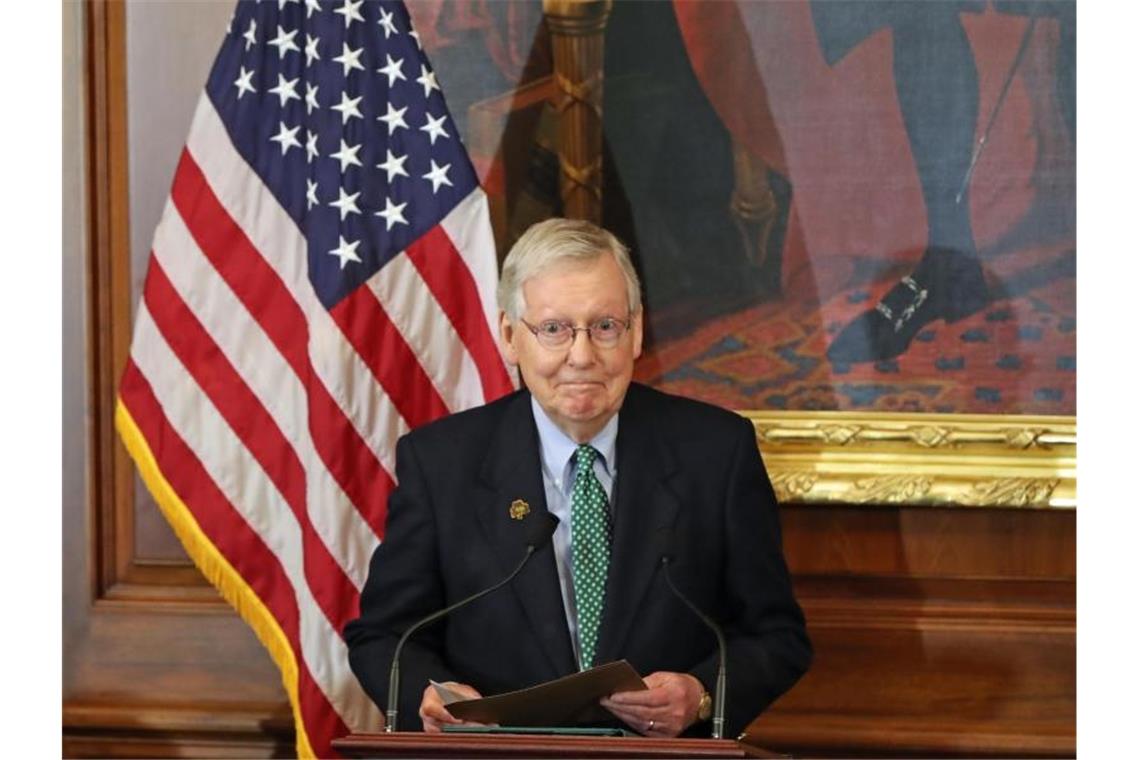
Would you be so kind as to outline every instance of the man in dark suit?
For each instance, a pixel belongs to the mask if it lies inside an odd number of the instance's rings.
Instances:
[[[503,349],[508,360],[519,367],[527,390],[421,428],[402,438],[397,447],[397,488],[390,499],[386,537],[372,559],[359,617],[345,628],[353,671],[376,704],[386,705],[389,667],[397,639],[415,620],[499,581],[523,556],[527,517],[548,510],[561,519],[551,541],[510,585],[412,637],[403,651],[399,713],[430,732],[455,722],[427,680],[443,681],[471,698],[518,689],[623,657],[643,676],[648,690],[615,694],[601,702],[621,722],[646,735],[706,734],[718,658],[715,638],[666,586],[660,557],[668,549],[677,583],[694,602],[724,626],[728,645],[728,706],[726,736],[733,736],[802,675],[811,660],[811,649],[783,556],[775,497],[760,459],[753,428],[745,419],[721,409],[630,383],[643,338],[640,286],[624,246],[611,234],[587,222],[552,219],[528,229],[505,260],[498,294]]]

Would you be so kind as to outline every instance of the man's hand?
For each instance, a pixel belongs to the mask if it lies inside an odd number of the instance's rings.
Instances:
[[[481,725],[463,721],[451,715],[444,705],[435,688],[430,683],[424,691],[419,710],[419,715],[423,722],[424,731],[428,733],[440,733],[444,724],[460,725],[458,724]],[[445,685],[451,690],[469,699],[478,699],[482,696],[476,689],[466,684],[446,681]]]
[[[670,672],[654,672],[643,678],[648,690],[619,692],[601,700],[602,706],[637,731],[648,736],[676,737],[696,720],[704,687],[693,675]]]

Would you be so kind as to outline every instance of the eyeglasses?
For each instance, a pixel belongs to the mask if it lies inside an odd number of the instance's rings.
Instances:
[[[541,345],[550,349],[566,348],[572,344],[578,332],[585,332],[596,347],[611,348],[616,346],[631,324],[631,319],[621,320],[614,317],[601,317],[585,327],[575,327],[571,322],[556,320],[546,320],[535,326],[520,317],[519,321],[529,329]]]

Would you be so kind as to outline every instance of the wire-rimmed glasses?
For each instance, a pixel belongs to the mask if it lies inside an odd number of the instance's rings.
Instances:
[[[578,332],[585,332],[592,343],[599,348],[611,348],[617,345],[632,323],[632,317],[622,320],[608,315],[595,320],[585,327],[576,327],[571,322],[559,320],[546,320],[534,326],[520,317],[519,321],[529,329],[541,345],[547,348],[554,349],[566,348],[572,344]]]

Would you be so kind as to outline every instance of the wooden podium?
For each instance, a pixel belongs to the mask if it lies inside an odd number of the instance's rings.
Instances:
[[[429,734],[417,732],[352,734],[332,742],[333,748],[347,757],[366,758],[461,758],[468,757],[491,758],[749,758],[780,758],[784,756],[730,740],[674,738],[566,736],[561,735],[513,734]]]

